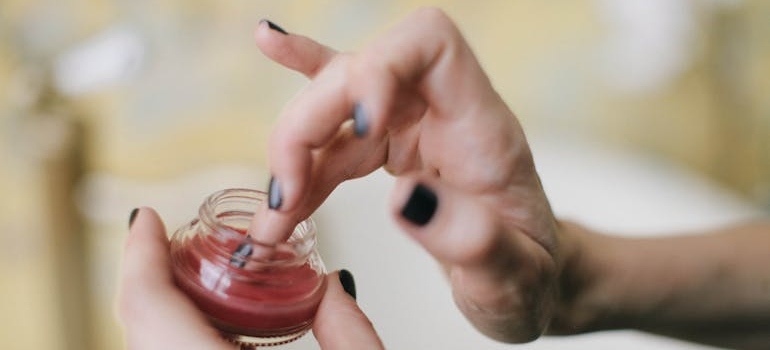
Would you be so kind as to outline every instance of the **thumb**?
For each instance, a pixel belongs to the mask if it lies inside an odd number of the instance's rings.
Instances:
[[[495,290],[508,281],[537,278],[537,274],[540,270],[536,263],[549,257],[546,250],[516,227],[514,213],[509,209],[499,209],[494,206],[501,201],[487,200],[480,194],[466,192],[450,186],[435,178],[424,176],[404,176],[399,178],[392,199],[393,216],[398,224],[429,253],[448,270],[453,287],[460,286],[464,292],[481,295],[496,295],[501,293]]]
[[[313,332],[322,349],[346,350],[351,349],[384,349],[380,339],[368,318],[357,305],[355,298],[355,284],[352,274],[346,270],[342,270],[336,273],[330,273],[327,277],[327,289],[317,312],[313,327]]]
[[[392,214],[399,226],[419,243],[441,263],[452,265],[473,265],[484,264],[501,242],[504,230],[494,212],[476,195],[471,195],[446,185],[437,179],[423,176],[401,176],[398,181],[392,196]]]
[[[125,246],[118,299],[118,315],[124,326],[130,349],[232,349],[209,324],[203,315],[185,295],[174,286],[165,228],[158,214],[149,207],[133,210],[129,221],[130,233]]]
[[[393,210],[397,223],[443,265],[453,288],[453,296],[459,308],[477,329],[494,339],[510,342],[530,341],[540,334],[547,320],[544,316],[550,306],[544,296],[550,290],[550,283],[554,268],[551,258],[546,250],[517,227],[515,209],[500,209],[494,205],[506,200],[462,191],[447,185],[436,178],[411,176],[400,178],[393,195]]]

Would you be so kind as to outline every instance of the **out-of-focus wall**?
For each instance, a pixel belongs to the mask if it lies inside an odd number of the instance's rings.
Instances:
[[[663,30],[657,39],[664,40],[671,36],[679,39],[670,39],[676,47],[650,43],[648,50],[636,52],[640,61],[659,60],[668,56],[680,56],[670,74],[656,84],[640,89],[625,89],[605,91],[605,99],[593,103],[602,109],[593,117],[596,134],[616,143],[638,148],[671,158],[708,175],[761,204],[768,205],[770,177],[770,101],[767,97],[767,88],[770,83],[770,45],[763,38],[770,27],[770,4],[762,1],[714,2],[675,2],[688,4],[679,15],[684,22],[675,34]],[[637,24],[641,26],[652,25],[653,21]],[[627,66],[632,71],[638,67]]]
[[[266,145],[271,123],[306,80],[264,59],[252,43],[252,32],[261,17],[268,17],[292,32],[305,34],[341,50],[355,50],[420,5],[438,5],[457,21],[502,96],[520,117],[529,133],[572,135],[669,157],[720,181],[757,203],[767,203],[770,193],[770,64],[770,45],[765,38],[770,29],[770,6],[766,1],[606,0],[567,2],[518,1],[410,0],[386,1],[178,1],[4,0],[0,5],[0,155],[3,166],[0,176],[0,306],[0,349],[119,349],[122,337],[111,312],[117,269],[129,211],[140,204],[158,207],[171,229],[191,216],[204,195],[216,189],[234,186],[265,187]]]

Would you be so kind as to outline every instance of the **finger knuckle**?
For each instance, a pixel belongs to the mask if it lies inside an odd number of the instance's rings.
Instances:
[[[364,50],[356,55],[347,59],[347,68],[346,73],[351,82],[360,82],[369,80],[374,76],[378,76],[381,80],[390,70],[390,64],[392,64],[383,53],[380,47],[376,45],[368,47]]]
[[[420,27],[435,33],[441,33],[449,36],[449,39],[455,39],[459,38],[459,32],[454,21],[441,9],[436,7],[423,7],[416,11],[415,18],[422,25]]]
[[[426,6],[418,9],[415,13],[415,17],[421,20],[426,23],[434,25],[452,25],[452,21],[446,13],[441,9],[437,7],[433,6]]]

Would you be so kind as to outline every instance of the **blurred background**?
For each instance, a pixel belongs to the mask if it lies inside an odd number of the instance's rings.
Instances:
[[[121,349],[124,343],[112,309],[118,270],[130,209],[142,205],[156,206],[170,230],[192,218],[205,195],[226,187],[266,188],[266,138],[283,105],[306,83],[304,78],[261,57],[251,39],[260,18],[269,18],[291,32],[306,34],[335,48],[354,51],[420,5],[438,5],[457,21],[497,89],[520,118],[531,140],[546,189],[558,213],[602,228],[638,234],[657,234],[729,222],[769,210],[770,194],[770,2],[758,0],[422,1],[286,1],[3,0],[0,4],[0,230],[0,349]],[[362,304],[391,348],[506,348],[475,333],[456,311],[439,272],[428,257],[393,227],[384,210],[392,179],[381,173],[342,186],[318,213],[321,248],[330,269],[345,267],[355,272]],[[545,339],[521,348],[610,348],[637,343],[643,348],[687,349],[696,347],[627,331],[562,339]],[[291,346],[316,349],[310,336]]]

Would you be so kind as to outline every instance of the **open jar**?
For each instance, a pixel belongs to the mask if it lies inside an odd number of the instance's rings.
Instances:
[[[299,338],[309,330],[325,289],[325,268],[316,248],[316,226],[310,218],[298,224],[287,241],[276,244],[263,244],[246,234],[258,205],[264,205],[267,195],[263,192],[245,189],[227,189],[215,193],[208,197],[200,207],[198,217],[176,231],[171,239],[170,246],[173,273],[177,286],[187,294],[225,338],[245,349],[287,343]]]

